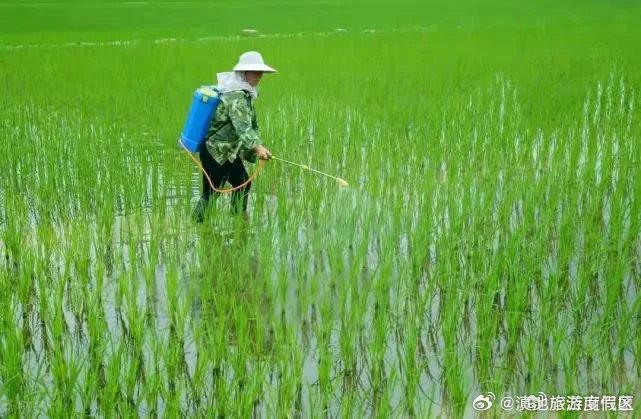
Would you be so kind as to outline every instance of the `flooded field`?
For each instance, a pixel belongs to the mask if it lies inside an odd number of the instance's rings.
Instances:
[[[92,416],[371,417],[473,417],[478,396],[492,393],[498,399],[489,414],[521,413],[498,405],[499,398],[531,395],[632,396],[635,412],[641,392],[641,261],[639,57],[622,40],[627,32],[614,24],[602,32],[619,36],[620,46],[578,47],[583,29],[570,29],[566,43],[558,47],[556,30],[514,29],[515,44],[504,40],[505,32],[488,33],[456,29],[334,33],[264,38],[83,45],[84,55],[68,45],[0,49],[0,67],[4,91],[0,111],[0,416],[57,417],[71,414]],[[352,186],[341,189],[332,181],[271,160],[252,185],[248,223],[230,214],[228,196],[220,197],[202,224],[192,222],[191,211],[200,194],[201,175],[175,143],[193,90],[235,59],[238,51],[257,48],[284,70],[263,82],[257,106],[261,132],[273,153],[345,178]],[[208,51],[216,50],[205,68],[185,66]],[[491,56],[471,44],[498,45]],[[516,44],[533,42],[527,54]],[[376,50],[386,59],[370,60]]]

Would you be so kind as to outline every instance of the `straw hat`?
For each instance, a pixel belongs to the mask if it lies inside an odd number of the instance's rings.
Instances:
[[[275,69],[265,64],[261,55],[261,54],[255,51],[244,52],[239,58],[239,61],[233,69],[235,71],[255,71],[272,73],[277,71]]]

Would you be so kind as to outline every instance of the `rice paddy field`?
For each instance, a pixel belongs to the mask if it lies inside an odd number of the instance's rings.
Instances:
[[[538,395],[633,396],[632,410],[607,414],[638,416],[641,393],[641,96],[641,4],[636,1],[375,1],[347,0],[295,2],[272,0],[261,2],[5,2],[0,3],[0,417],[490,417],[526,413],[499,408],[501,396]],[[218,199],[202,225],[192,222],[191,211],[200,194],[202,176],[176,143],[196,86],[215,83],[215,73],[230,70],[242,51],[257,50],[280,72],[263,77],[256,106],[262,138],[273,154],[345,178],[349,186],[270,160],[251,186],[249,224],[230,214],[228,196]],[[472,407],[476,397],[490,392],[497,396],[494,406],[483,414]],[[583,412],[561,411],[549,416],[575,417]],[[239,36],[247,28],[257,29],[259,36]]]

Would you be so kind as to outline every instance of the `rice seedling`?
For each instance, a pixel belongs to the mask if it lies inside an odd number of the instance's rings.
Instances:
[[[275,0],[260,5],[241,23],[236,16],[249,5],[206,5],[195,1],[162,4],[54,3],[40,6],[17,2],[0,5],[0,339],[0,416],[99,416],[418,417],[474,415],[473,399],[490,391],[497,396],[490,414],[501,414],[498,397],[522,395],[633,395],[638,409],[641,344],[641,209],[639,101],[638,5],[562,2],[531,5],[433,2],[420,8],[411,2],[374,2],[366,12],[355,2],[291,5]],[[191,222],[190,211],[200,193],[201,175],[175,144],[194,87],[211,81],[243,51],[254,48],[278,65],[279,73],[261,84],[257,105],[261,135],[275,155],[251,185],[248,224],[228,214],[229,198],[223,195],[211,207],[202,226]],[[40,23],[46,16],[85,16],[93,27],[65,27],[58,18],[18,31],[27,18]],[[213,11],[225,17],[214,31],[203,23]],[[240,37],[242,28],[256,28],[258,36]],[[325,21],[311,18],[323,10]]]

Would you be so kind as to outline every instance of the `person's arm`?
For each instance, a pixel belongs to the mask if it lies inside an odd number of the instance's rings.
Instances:
[[[241,153],[249,158],[246,159],[254,163],[256,154],[260,159],[267,159],[271,157],[271,153],[262,145],[262,141],[257,131],[253,128],[252,119],[252,110],[248,100],[243,92],[237,92],[230,98],[229,105],[229,115],[232,123],[241,143]]]
[[[241,143],[241,150],[245,152],[252,150],[258,145],[262,145],[262,141],[259,136],[257,131],[253,129],[252,122],[252,111],[249,103],[244,93],[242,92],[234,92],[234,94],[229,102],[229,114],[232,124]]]

